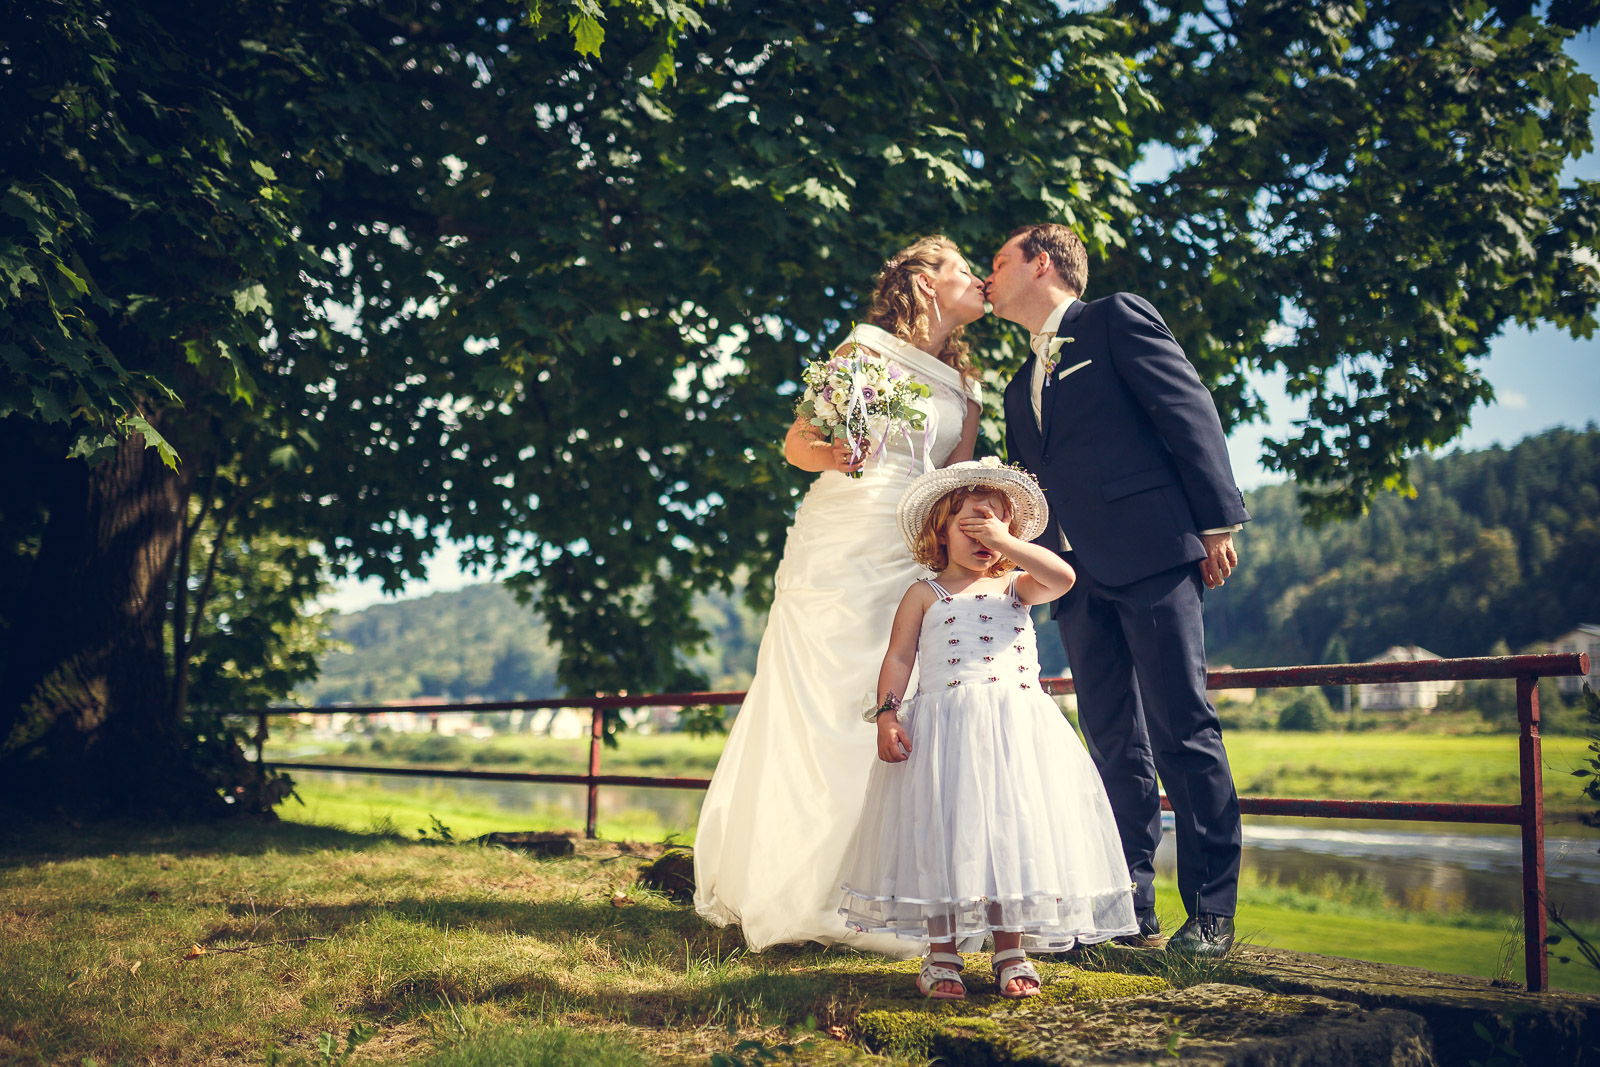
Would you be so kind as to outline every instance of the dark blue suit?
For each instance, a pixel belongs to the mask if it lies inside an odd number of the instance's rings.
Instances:
[[[1058,548],[1057,523],[1073,548],[1066,556],[1079,574],[1075,586],[1052,607],[1077,687],[1080,724],[1109,794],[1134,882],[1136,908],[1153,908],[1154,852],[1161,836],[1157,774],[1175,810],[1179,888],[1187,913],[1235,914],[1240,851],[1239,808],[1215,712],[1205,695],[1200,531],[1229,527],[1250,519],[1231,472],[1216,405],[1159,314],[1142,297],[1120,293],[1067,308],[1056,334],[1065,341],[1042,397],[1042,433],[1030,406],[1034,356],[1010,383],[1004,397],[1009,458],[1035,473],[1051,507],[1052,524],[1039,543]]]

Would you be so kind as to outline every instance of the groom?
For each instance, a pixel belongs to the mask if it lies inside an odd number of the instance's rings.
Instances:
[[[1044,224],[1017,229],[995,255],[985,294],[997,315],[1029,329],[1033,353],[1004,394],[1008,455],[1036,475],[1050,505],[1052,524],[1041,539],[1075,566],[1079,581],[1052,607],[1075,680],[1081,726],[1108,793],[1134,884],[1134,900],[1144,943],[1160,935],[1152,881],[1161,828],[1157,774],[1175,814],[1179,889],[1189,918],[1168,942],[1168,950],[1223,956],[1232,948],[1241,844],[1239,807],[1215,711],[1206,697],[1201,587],[1219,587],[1238,562],[1231,536],[1249,517],[1233,478],[1215,404],[1160,315],[1141,297],[1122,292],[1086,303],[1087,253],[1080,239],[1064,225]]]

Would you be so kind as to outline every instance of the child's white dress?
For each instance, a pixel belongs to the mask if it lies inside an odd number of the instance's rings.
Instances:
[[[843,869],[844,898],[839,910],[852,928],[923,941],[945,941],[998,930],[1024,933],[1027,947],[1054,951],[1137,932],[1131,882],[1106,793],[1089,755],[1054,701],[1040,689],[1035,633],[1028,608],[1015,598],[1015,579],[1006,592],[951,594],[929,579],[939,598],[923,616],[918,648],[919,686],[899,711],[912,751],[901,763],[877,762],[871,772],[865,805]]]

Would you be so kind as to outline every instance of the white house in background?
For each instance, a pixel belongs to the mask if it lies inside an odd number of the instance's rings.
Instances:
[[[1600,624],[1581,624],[1574,630],[1550,643],[1549,651],[1553,653],[1588,653],[1590,660],[1590,673],[1586,676],[1567,676],[1558,679],[1559,690],[1563,696],[1575,696],[1580,693],[1585,681],[1600,692]]]
[[[1431,709],[1436,706],[1440,694],[1454,689],[1458,682],[1451,680],[1433,681],[1407,681],[1358,685],[1359,703],[1364,710],[1388,710]],[[1393,646],[1381,655],[1368,662],[1377,663],[1413,662],[1442,659],[1439,655],[1417,646]]]
[[[546,736],[552,739],[567,740],[588,737],[592,729],[592,714],[588,709],[568,708],[536,709],[529,712],[529,732]]]

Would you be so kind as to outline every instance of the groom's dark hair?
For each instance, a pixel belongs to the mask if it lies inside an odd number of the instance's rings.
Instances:
[[[1088,264],[1086,247],[1076,233],[1065,225],[1045,223],[1019,227],[1008,236],[1008,241],[1020,235],[1025,235],[1021,247],[1024,257],[1030,261],[1042,254],[1048,254],[1053,268],[1064,283],[1080,296],[1087,290]]]

